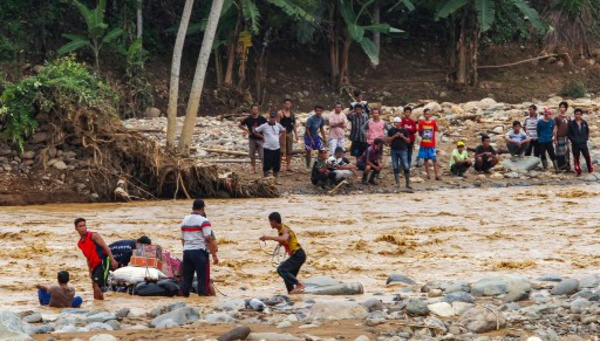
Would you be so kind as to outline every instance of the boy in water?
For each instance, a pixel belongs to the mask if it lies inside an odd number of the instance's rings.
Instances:
[[[53,286],[49,287],[37,284],[38,293],[38,297],[41,305],[45,306],[46,305],[56,308],[79,308],[83,301],[80,296],[75,297],[75,289],[69,286],[68,283],[70,279],[70,274],[66,271],[60,271],[57,276],[58,286]]]
[[[306,260],[306,255],[304,251],[301,247],[294,232],[286,225],[282,223],[281,215],[277,212],[273,212],[268,217],[271,227],[278,231],[278,236],[274,236],[264,235],[259,238],[262,241],[271,240],[276,241],[285,248],[289,258],[279,265],[277,272],[283,279],[289,294],[298,294],[303,292],[305,287],[297,278],[300,269]]]

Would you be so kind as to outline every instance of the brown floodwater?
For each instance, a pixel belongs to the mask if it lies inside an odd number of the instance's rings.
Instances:
[[[476,280],[486,275],[517,273],[533,278],[548,273],[579,277],[596,272],[600,263],[600,250],[597,246],[600,216],[600,185],[576,186],[519,187],[496,189],[468,189],[404,194],[358,195],[334,197],[292,196],[275,199],[207,200],[207,214],[219,238],[221,264],[211,269],[218,289],[228,296],[248,298],[269,296],[284,291],[284,286],[271,263],[271,257],[261,251],[258,239],[262,234],[273,233],[266,219],[270,212],[279,211],[296,233],[309,258],[300,274],[300,278],[319,275],[331,276],[339,280],[362,282],[367,293],[392,292],[398,288],[384,286],[387,275],[400,272],[420,283],[435,279],[459,279]],[[71,272],[72,284],[85,299],[84,307],[115,309],[129,306],[135,315],[161,304],[182,300],[177,298],[144,298],[108,292],[105,302],[93,302],[85,261],[76,245],[78,236],[73,227],[73,219],[83,215],[87,220],[89,229],[100,233],[108,243],[125,238],[136,238],[144,234],[177,256],[181,256],[179,222],[190,211],[191,201],[162,201],[141,203],[54,205],[19,207],[3,207],[0,213],[0,305],[15,311],[39,309],[34,288],[36,283],[52,284],[59,269]],[[215,299],[192,297],[193,304],[202,306]],[[52,314],[52,309],[44,308],[46,314]]]

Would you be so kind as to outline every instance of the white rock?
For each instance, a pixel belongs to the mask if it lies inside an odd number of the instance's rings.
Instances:
[[[292,327],[292,323],[288,321],[284,321],[280,323],[277,326],[278,329],[283,329]]]
[[[69,167],[65,164],[66,163],[62,161],[58,161],[52,165],[55,168],[59,170],[65,170]]]
[[[109,334],[100,334],[93,336],[88,340],[91,341],[117,341],[119,340],[115,337]]]
[[[366,309],[358,303],[354,301],[332,300],[317,302],[311,309],[308,317],[313,320],[333,320],[356,319],[362,319],[366,317],[368,313]]]
[[[445,302],[439,302],[432,304],[428,305],[430,312],[438,316],[445,317],[453,316],[455,313],[454,309],[452,307],[449,303]]]

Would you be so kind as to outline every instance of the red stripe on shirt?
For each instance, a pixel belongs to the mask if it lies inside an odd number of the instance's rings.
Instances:
[[[198,232],[202,231],[202,227],[183,227],[181,228],[182,232]]]

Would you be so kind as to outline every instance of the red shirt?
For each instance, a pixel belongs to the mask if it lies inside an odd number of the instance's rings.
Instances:
[[[414,143],[416,138],[417,126],[414,120],[408,118],[403,117],[401,123],[403,128],[404,128],[408,131],[410,143]]]
[[[431,148],[436,146],[436,132],[438,131],[438,127],[435,121],[431,120],[430,122],[419,121],[418,130],[419,133],[422,138],[420,146],[426,148]]]
[[[95,243],[92,239],[93,232],[88,231],[85,237],[83,243],[80,239],[77,245],[82,251],[87,260],[88,266],[90,270],[94,270],[106,257],[101,247]]]

